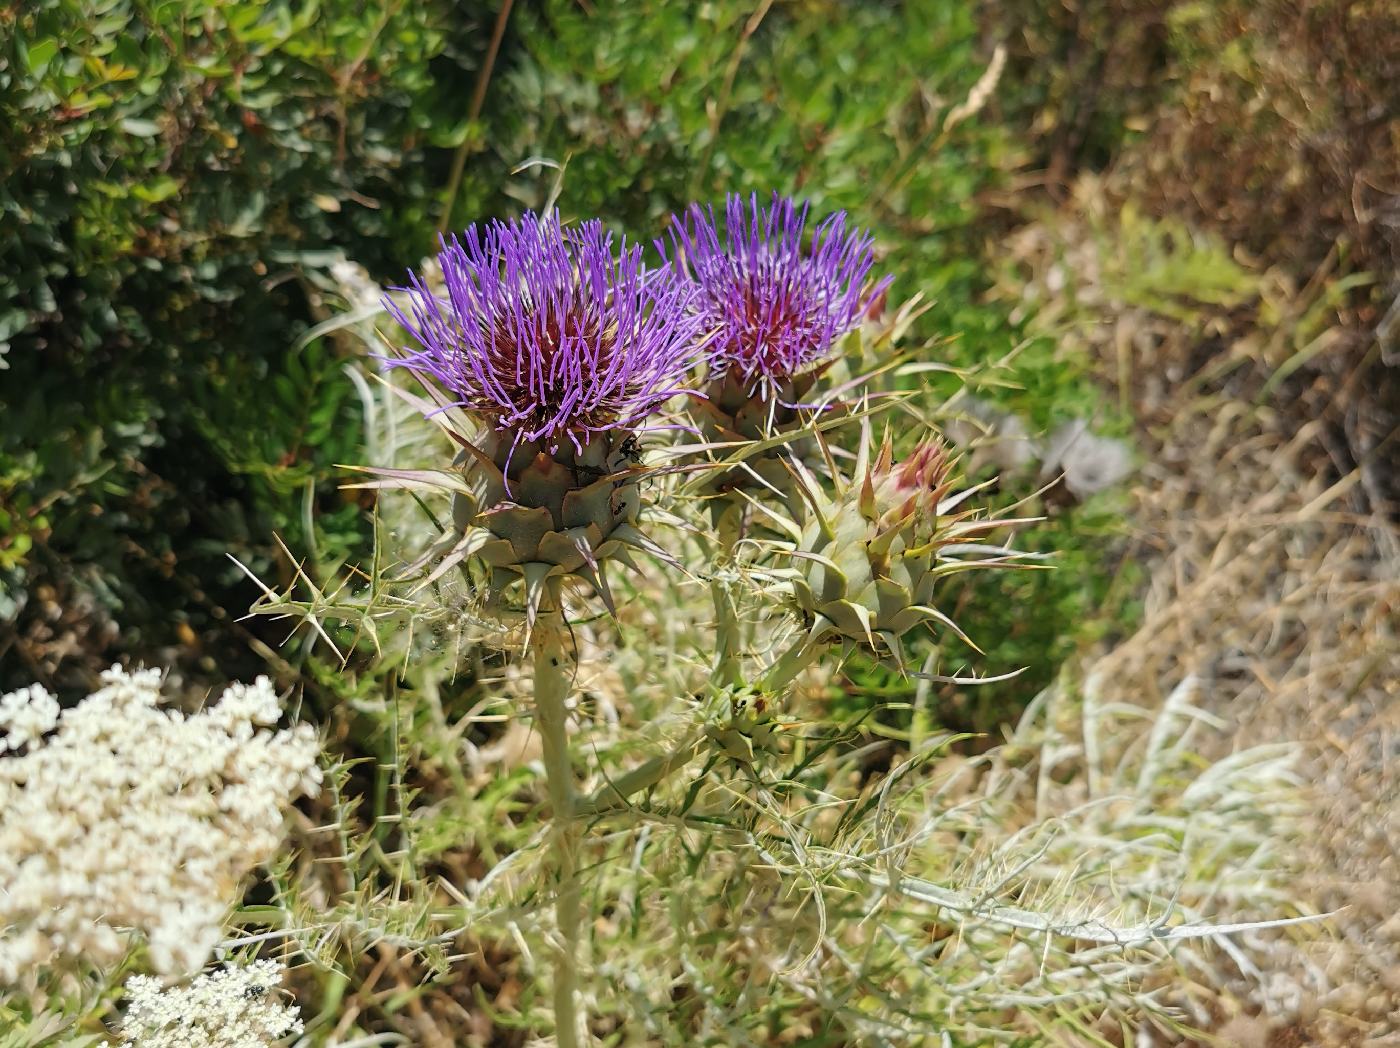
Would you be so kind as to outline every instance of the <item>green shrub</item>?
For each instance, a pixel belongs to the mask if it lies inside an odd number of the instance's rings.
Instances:
[[[297,521],[303,492],[327,486],[332,462],[353,458],[357,426],[337,364],[313,345],[302,359],[287,359],[292,341],[313,318],[314,297],[301,274],[346,252],[372,265],[394,267],[421,254],[445,167],[445,147],[463,134],[456,100],[474,81],[476,23],[445,2],[382,7],[339,0],[311,4],[236,0],[39,0],[0,11],[0,262],[0,352],[6,412],[0,431],[0,619],[18,615],[37,585],[93,593],[120,621],[141,628],[144,608],[191,605],[191,586],[215,605],[230,574],[224,551],[256,558],[271,532]],[[156,631],[143,636],[145,646],[167,639]]]

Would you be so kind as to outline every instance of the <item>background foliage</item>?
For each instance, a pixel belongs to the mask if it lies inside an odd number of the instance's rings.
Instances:
[[[332,559],[366,555],[364,517],[335,491],[335,463],[357,461],[358,421],[351,387],[339,364],[348,350],[324,339],[300,348],[297,335],[323,315],[324,271],[346,255],[390,282],[430,246],[455,150],[467,161],[450,224],[542,205],[557,183],[566,214],[597,214],[643,240],[660,234],[671,210],[733,190],[801,193],[820,211],[844,207],[876,231],[900,299],[918,293],[931,303],[919,330],[946,337],[949,362],[970,366],[1020,353],[988,391],[1039,425],[1103,414],[1083,367],[1044,338],[1026,343],[1003,307],[983,303],[982,200],[1016,163],[1015,135],[979,113],[949,122],[988,67],[975,6],[917,0],[900,4],[580,4],[551,0],[515,10],[480,120],[469,121],[469,96],[495,10],[464,18],[446,3],[369,8],[345,3],[251,5],[230,0],[47,2],[8,13],[3,78],[5,212],[20,234],[0,248],[4,270],[19,276],[0,301],[10,406],[0,439],[0,556],[5,617],[15,620],[1,677],[82,681],[95,661],[159,648],[191,668],[250,664],[261,644],[229,623],[254,596],[225,552],[262,571],[270,566],[274,532],[299,538]],[[1072,572],[1026,580],[1022,603],[1057,610],[1013,636],[1002,619],[972,625],[1003,668],[1030,662],[1037,671],[1009,695],[1028,696],[1067,650],[1063,625],[1083,610],[1076,573],[1101,570],[1090,557]],[[1068,513],[1045,544],[1074,547],[1075,514]]]
[[[310,1026],[324,1031],[358,1008],[365,1030],[457,1029],[464,1009],[509,1044],[530,991],[529,968],[499,943],[478,943],[435,993],[417,981],[445,969],[444,951],[394,954],[426,921],[416,884],[462,884],[529,842],[536,802],[497,661],[454,677],[440,637],[417,650],[414,695],[404,698],[386,661],[359,658],[348,669],[268,621],[235,622],[259,593],[226,555],[301,593],[371,554],[370,504],[341,491],[338,465],[387,455],[383,413],[346,366],[363,363],[363,343],[314,325],[358,303],[343,280],[347,258],[388,283],[429,252],[437,229],[557,200],[567,216],[597,214],[642,241],[660,235],[673,208],[735,190],[794,192],[870,227],[897,282],[890,302],[924,296],[915,334],[947,363],[979,369],[970,379],[980,400],[1038,437],[1073,419],[1184,456],[1197,438],[1158,439],[1228,403],[1286,442],[1312,431],[1287,470],[1326,485],[1357,470],[1346,512],[1394,514],[1400,228],[1393,174],[1400,159],[1400,22],[1386,0],[1098,0],[1089,3],[795,0],[518,0],[489,78],[483,76],[500,5],[492,1],[0,0],[0,689],[39,680],[71,696],[116,658],[168,666],[192,688],[261,671],[297,687],[337,757],[332,804],[296,831],[300,854],[256,888],[239,920],[337,910],[322,964],[298,986]],[[1046,682],[1072,696],[1069,656],[1133,632],[1141,561],[1174,540],[1124,532],[1125,497],[1112,491],[1083,503],[1042,484],[1035,464],[1006,474],[993,497],[1047,516],[1023,541],[1057,553],[1058,570],[982,580],[957,596],[958,618],[985,650],[979,670],[1030,669],[1006,686],[925,694],[869,665],[813,698],[849,727],[838,758],[878,775],[884,739],[911,740],[911,703],[946,727],[999,731]],[[792,1016],[779,996],[745,1020],[775,1029]],[[664,698],[627,679],[642,717]],[[618,924],[608,934],[646,941],[648,923]]]
[[[345,249],[381,267],[421,254],[429,212],[442,180],[441,149],[463,133],[453,99],[471,83],[479,27],[447,3],[371,5],[344,2],[251,4],[226,0],[44,0],[0,9],[0,207],[7,233],[0,240],[0,362],[6,409],[0,433],[0,619],[18,621],[5,666],[62,675],[61,655],[74,647],[73,629],[88,629],[79,647],[92,658],[179,642],[223,647],[211,611],[233,595],[226,551],[258,559],[272,530],[287,530],[302,495],[310,489],[340,542],[353,542],[353,514],[336,514],[330,466],[354,456],[356,421],[329,347],[291,348],[318,308],[307,271],[330,264]],[[79,606],[89,626],[51,621]],[[90,629],[106,617],[127,632]]]

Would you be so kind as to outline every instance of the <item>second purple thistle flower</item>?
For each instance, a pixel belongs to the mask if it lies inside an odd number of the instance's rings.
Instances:
[[[678,264],[684,264],[701,290],[696,306],[704,320],[704,331],[715,333],[708,352],[712,380],[738,381],[744,395],[766,401],[793,396],[793,381],[824,360],[837,341],[859,325],[869,307],[891,283],[889,276],[870,284],[874,262],[873,239],[864,230],[848,228],[844,211],[835,213],[818,223],[807,238],[809,207],[774,193],[768,206],[760,206],[758,197],[727,196],[723,224],[717,223],[713,209],[694,204],[673,219],[672,244]]]

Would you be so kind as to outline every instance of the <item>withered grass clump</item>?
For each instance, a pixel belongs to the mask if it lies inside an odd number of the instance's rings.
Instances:
[[[1393,843],[1400,838],[1400,770],[1392,746],[1400,725],[1400,635],[1395,622],[1400,600],[1400,532],[1380,514],[1359,512],[1348,503],[1359,485],[1359,470],[1335,482],[1307,465],[1322,423],[1288,435],[1251,416],[1245,405],[1226,403],[1214,418],[1185,411],[1164,435],[1160,458],[1175,468],[1139,489],[1134,517],[1143,529],[1135,553],[1153,566],[1142,627],[1100,663],[1100,671],[1124,694],[1153,694],[1188,672],[1200,676],[1203,709],[1238,727],[1209,753],[1296,739],[1304,747],[1300,772],[1309,787],[1303,834],[1290,862],[1299,872],[1298,886],[1318,911],[1335,911],[1330,935],[1304,943],[1278,932],[1246,936],[1249,961],[1222,957],[1222,992],[1207,1006],[1223,1017],[1275,1029],[1288,1026],[1295,1043],[1351,1045],[1353,1036],[1394,1032],[1400,1008],[1400,921],[1400,863]]]
[[[1203,735],[1203,754],[1228,761],[1250,746],[1300,744],[1298,773],[1308,788],[1299,837],[1273,840],[1276,862],[1297,871],[1296,885],[1312,910],[1336,913],[1321,941],[1278,932],[1248,934],[1170,992],[1187,997],[1193,1023],[1227,1031],[1227,1043],[1353,1044],[1397,1028],[1400,879],[1393,842],[1400,836],[1400,777],[1394,757],[1400,658],[1395,609],[1400,605],[1400,533],[1385,506],[1381,460],[1349,465],[1337,448],[1331,418],[1359,411],[1359,391],[1314,372],[1309,388],[1327,404],[1310,416],[1288,393],[1289,363],[1308,353],[1344,355],[1348,336],[1347,283],[1324,274],[1302,287],[1281,268],[1240,264],[1225,241],[1184,223],[1154,220],[1135,207],[1115,208],[1100,179],[1080,180],[1066,206],[1044,213],[1007,239],[1001,293],[1069,351],[1088,355],[1139,420],[1137,439],[1147,458],[1128,513],[1136,536],[1124,556],[1147,573],[1141,624],[1095,662],[1084,689],[1105,704],[1171,704],[1183,681],[1192,680],[1199,724],[1230,727]]]
[[[1270,262],[1290,262],[1310,273],[1343,238],[1352,269],[1392,269],[1400,253],[1394,173],[1400,166],[1400,21],[1386,0],[1262,0],[1225,0],[1209,4],[1177,0],[1111,0],[1091,5],[1011,4],[1012,77],[1018,82],[1001,103],[1031,110],[1033,162],[1047,168],[1054,187],[1110,161],[1153,201],[1155,212],[1197,221]]]
[[[1265,278],[1311,335],[1285,345],[1274,340],[1245,355],[1222,352],[1234,339],[1196,343],[1194,371],[1208,357],[1251,388],[1244,397],[1281,393],[1275,404],[1296,426],[1322,419],[1316,466],[1339,478],[1360,466],[1364,496],[1379,512],[1400,515],[1400,481],[1380,464],[1396,455],[1400,407],[1400,191],[1400,22],[1391,3],[1336,0],[1194,3],[1183,0],[1113,0],[1090,6],[1030,5],[1017,9],[1013,56],[1022,94],[1007,101],[1033,111],[1032,162],[1047,169],[1045,183],[1059,199],[1076,195],[1076,178],[1099,170],[1100,206],[1113,213],[1126,205],[1155,220],[1180,223],[1220,238],[1232,256]]]

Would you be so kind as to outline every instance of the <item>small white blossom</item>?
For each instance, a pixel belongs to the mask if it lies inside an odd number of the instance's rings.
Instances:
[[[279,998],[283,968],[272,960],[258,960],[245,967],[229,967],[197,977],[188,986],[165,989],[158,979],[136,975],[125,984],[129,1001],[121,1031],[124,1039],[121,1048],[266,1048],[282,1038],[301,1033],[303,1026],[296,1007],[281,1004]],[[106,1041],[98,1048],[110,1048]]]
[[[1062,472],[1066,486],[1076,497],[1084,498],[1113,486],[1127,477],[1133,470],[1132,456],[1129,447],[1122,441],[1093,434],[1083,420],[1076,420],[1059,428],[1051,437],[1044,455],[1043,474]]]
[[[330,275],[346,298],[352,309],[373,309],[378,307],[383,297],[383,290],[372,278],[364,266],[346,259],[341,259],[332,263],[329,269]]]
[[[312,791],[319,781],[317,737],[309,726],[271,731],[280,711],[268,680],[230,687],[217,704],[191,716],[159,708],[161,675],[152,669],[128,674],[116,667],[103,674],[101,689],[66,712],[40,687],[0,698],[0,730],[11,753],[0,758],[0,984],[11,983],[30,970],[79,959],[100,965],[120,960],[135,933],[144,936],[153,968],[163,975],[179,975],[202,968],[220,934],[221,922],[242,878],[255,865],[271,857],[281,839],[284,808],[295,794]]]
[[[38,684],[0,696],[0,754],[10,751],[15,751],[37,742],[57,724],[60,708],[56,699]]]

